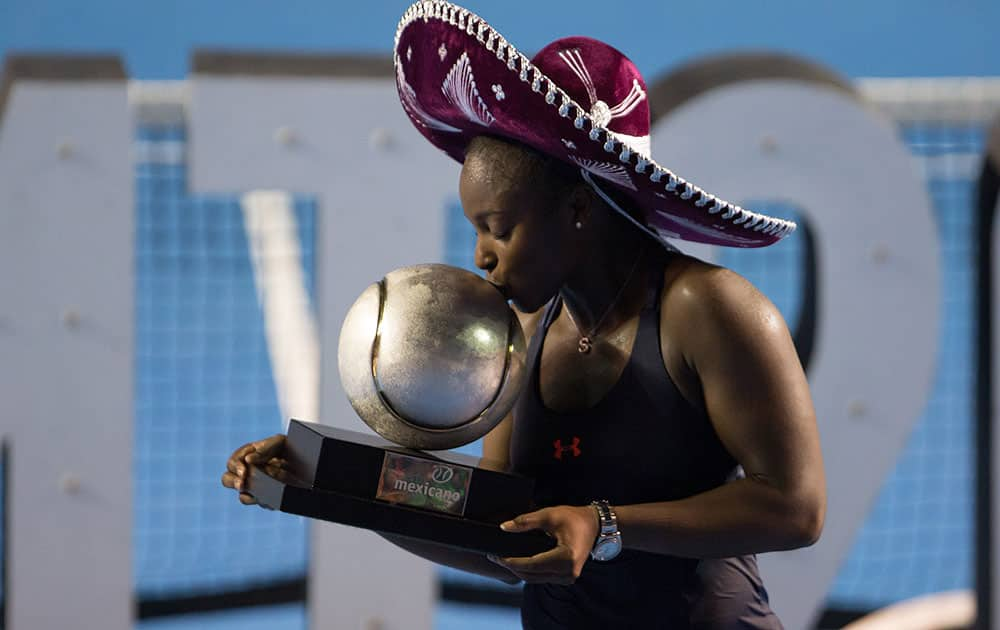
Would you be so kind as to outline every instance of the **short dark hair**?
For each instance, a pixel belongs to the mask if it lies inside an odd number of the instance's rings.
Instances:
[[[548,186],[547,192],[556,197],[566,193],[573,187],[583,183],[579,167],[542,152],[526,144],[510,139],[487,135],[478,135],[470,141],[466,149],[466,160],[471,156],[487,160],[494,165],[491,174],[502,178],[505,183],[512,183],[517,180],[545,182]],[[641,213],[637,211],[632,200],[625,194],[613,186],[607,184],[600,189],[634,219],[645,225],[645,221]]]
[[[505,183],[511,184],[518,180],[540,182],[545,182],[548,191],[554,195],[567,192],[574,186],[580,183],[580,178],[576,169],[567,163],[539,151],[525,144],[513,140],[486,135],[481,135],[472,139],[467,146],[466,159],[472,157],[488,161],[491,165],[491,176],[498,177]]]

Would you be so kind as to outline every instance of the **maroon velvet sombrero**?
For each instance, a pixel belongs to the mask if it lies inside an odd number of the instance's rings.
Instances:
[[[582,176],[613,206],[600,184],[610,184],[629,196],[657,236],[735,247],[759,247],[772,244],[791,233],[796,224],[746,210],[709,194],[653,161],[650,155],[650,120],[646,86],[635,65],[619,51],[599,41],[579,36],[555,40],[529,60],[477,15],[443,0],[423,0],[412,5],[405,13],[397,30],[394,55],[397,85],[403,107],[415,126],[428,140],[461,163],[470,139],[483,134],[510,138],[580,167]]]

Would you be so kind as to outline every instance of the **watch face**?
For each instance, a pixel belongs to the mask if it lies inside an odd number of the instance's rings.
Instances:
[[[614,558],[621,552],[621,537],[616,535],[603,537],[597,543],[593,551],[592,555],[595,560],[602,561],[606,561]]]

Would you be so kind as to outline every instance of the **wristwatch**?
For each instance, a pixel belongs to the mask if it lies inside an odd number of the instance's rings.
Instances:
[[[597,500],[590,503],[598,512],[600,524],[600,531],[596,539],[590,555],[595,561],[608,561],[618,556],[622,548],[621,534],[618,529],[617,516],[607,500]]]

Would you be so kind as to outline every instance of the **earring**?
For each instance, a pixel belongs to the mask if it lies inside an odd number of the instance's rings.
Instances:
[[[575,228],[578,230],[582,229],[583,225],[582,222],[578,221],[575,224]]]

